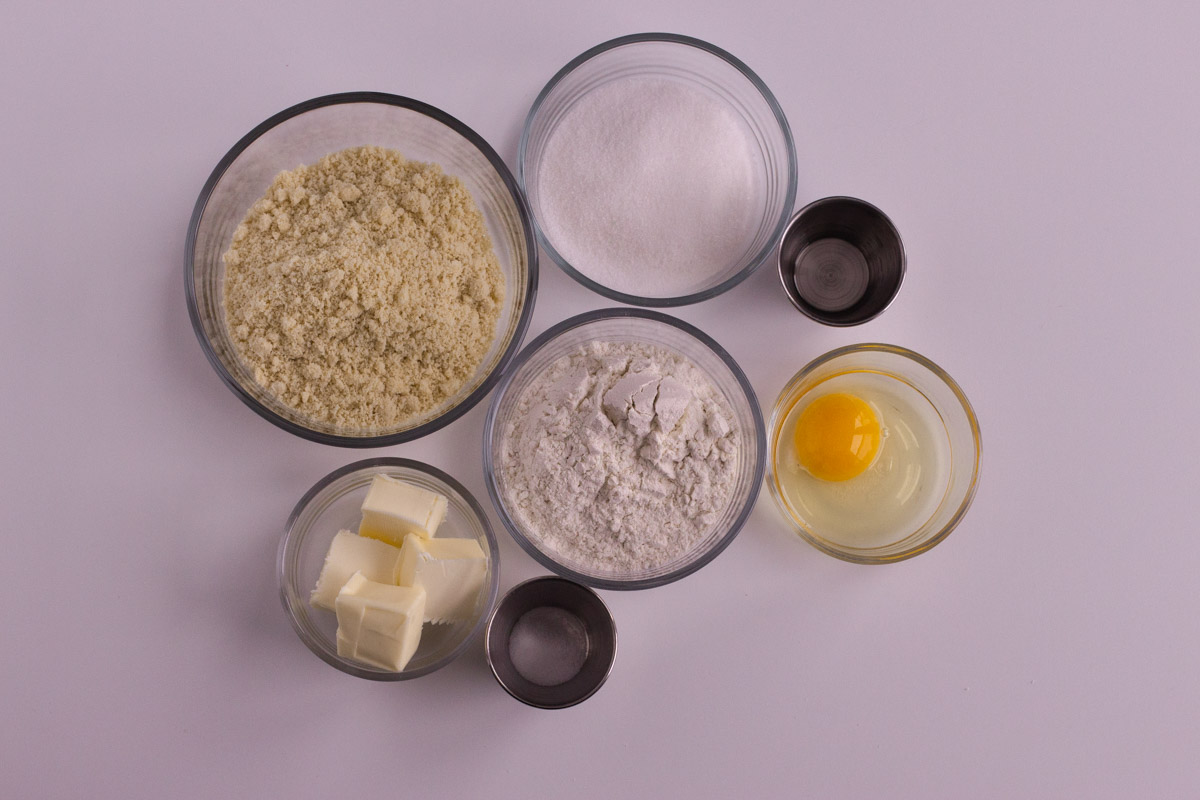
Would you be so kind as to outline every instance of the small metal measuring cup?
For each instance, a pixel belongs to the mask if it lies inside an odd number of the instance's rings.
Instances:
[[[856,198],[836,196],[813,201],[795,214],[784,231],[779,248],[779,270],[784,289],[793,305],[814,320],[831,326],[853,326],[870,320],[887,308],[899,290],[906,270],[906,259],[900,235],[891,220],[876,207]]]
[[[606,681],[614,662],[616,650],[616,626],[604,602],[591,589],[563,578],[548,576],[527,581],[512,588],[494,610],[485,631],[485,652],[492,671],[500,685],[517,700],[538,708],[557,709],[575,705],[592,696]]]

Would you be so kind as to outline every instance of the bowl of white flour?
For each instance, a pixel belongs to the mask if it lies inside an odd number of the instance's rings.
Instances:
[[[599,589],[640,589],[663,585],[688,575],[711,561],[732,541],[748,517],[761,485],[765,461],[765,426],[753,389],[734,359],[705,333],[675,318],[654,311],[621,308],[587,312],[551,327],[521,352],[495,393],[485,422],[484,459],[487,488],[504,526],[524,550],[554,573]]]
[[[742,61],[708,42],[668,33],[644,33],[611,40],[586,51],[562,68],[537,96],[525,123],[518,152],[518,179],[527,197],[542,247],[567,274],[594,291],[621,302],[644,306],[673,306],[703,301],[736,285],[770,257],[792,211],[796,188],[796,156],[789,125],[778,102],[763,81]]]

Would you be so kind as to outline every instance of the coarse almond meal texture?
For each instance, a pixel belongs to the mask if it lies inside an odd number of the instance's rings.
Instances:
[[[504,294],[504,279],[483,219],[465,185],[435,164],[410,161],[394,150],[363,146],[332,153],[313,164],[280,173],[236,229],[225,260],[224,307],[234,346],[258,384],[298,413],[335,426],[359,429],[387,429],[435,408],[456,393],[473,374],[491,346]]]
[[[576,567],[591,573],[638,573],[664,566],[687,554],[712,531],[729,506],[739,472],[741,435],[731,407],[710,379],[684,356],[659,347],[635,342],[592,342],[548,365],[522,392],[500,439],[500,465],[505,502],[528,536]]]

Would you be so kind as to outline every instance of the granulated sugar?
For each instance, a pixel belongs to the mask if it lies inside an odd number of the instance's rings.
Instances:
[[[552,363],[523,390],[501,440],[499,464],[504,501],[529,537],[557,554],[559,559],[590,573],[640,573],[673,563],[704,539],[727,510],[738,474],[740,435],[731,407],[709,379],[686,358],[660,347],[634,342],[594,342]]]
[[[677,296],[712,286],[750,247],[758,226],[756,190],[758,179],[752,132],[727,104],[694,85],[659,77],[636,76],[617,79],[589,93],[568,110],[546,143],[537,180],[541,221],[546,236],[560,255],[584,275],[612,289],[642,296]]]

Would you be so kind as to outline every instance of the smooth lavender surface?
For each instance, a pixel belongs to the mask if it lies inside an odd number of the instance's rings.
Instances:
[[[0,202],[0,390],[4,532],[0,569],[0,778],[6,798],[344,797],[543,797],[1104,798],[1197,796],[1200,649],[1196,486],[1200,485],[1197,223],[1200,200],[1199,6],[1064,2],[909,3],[629,0],[594,3],[274,3],[219,0],[194,4],[8,4],[0,14],[0,141],[7,156]],[[275,585],[275,550],[289,510],[318,477],[363,455],[298,439],[257,417],[222,384],[197,345],[184,305],[183,245],[194,202],[215,163],[243,134],[280,109],[328,92],[376,89],[419,98],[463,119],[514,165],[523,118],[541,87],[569,59],[612,36],[663,29],[705,38],[745,60],[770,86],[792,123],[799,160],[798,204],[840,193],[873,202],[897,224],[910,259],[903,289],[883,315],[854,330],[821,327],[792,309],[769,265],[721,297],[672,312],[707,331],[740,361],[767,409],[791,374],[823,351],[859,341],[909,346],[945,367],[972,400],[984,433],[980,493],[960,528],[931,552],[899,565],[866,568],[825,557],[786,529],[765,491],[739,539],[710,566],[676,584],[643,592],[603,593],[621,632],[620,652],[606,687],[583,705],[549,713],[512,700],[490,675],[480,642],[446,669],[403,685],[380,685],[341,674],[310,654],[288,625]],[[486,499],[480,452],[486,400],[448,427],[417,441],[377,451],[431,462]],[[545,260],[529,337],[574,313],[611,305]],[[501,592],[544,570],[501,533]]]

